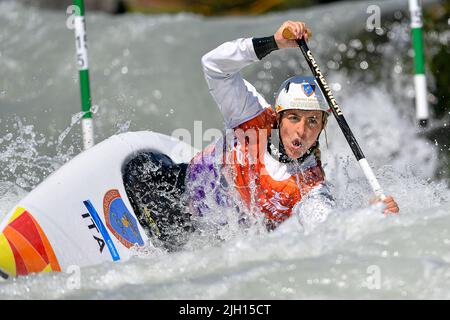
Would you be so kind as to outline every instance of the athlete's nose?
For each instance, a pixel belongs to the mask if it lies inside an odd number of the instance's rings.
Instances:
[[[306,118],[304,117],[302,117],[300,121],[298,123],[296,127],[296,132],[299,138],[304,138],[306,131]]]

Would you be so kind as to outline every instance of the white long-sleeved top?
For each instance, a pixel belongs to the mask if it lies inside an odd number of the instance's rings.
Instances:
[[[243,79],[240,70],[254,62],[259,60],[256,55],[251,38],[242,38],[222,44],[202,57],[202,64],[205,77],[210,91],[223,116],[226,129],[233,129],[245,122],[257,116],[270,106],[261,94],[250,83]],[[319,223],[325,220],[333,207],[334,202],[329,190],[324,182],[315,187],[294,206],[293,213],[298,217],[300,222],[307,230],[311,230]],[[290,165],[278,162],[266,151],[265,158],[265,165],[271,177],[279,181],[286,179],[290,176],[293,170]],[[303,166],[314,165],[315,159],[312,154],[304,160]]]
[[[251,38],[241,38],[236,40],[224,43],[215,49],[209,52],[202,57],[202,64],[205,77],[210,91],[224,118],[226,129],[232,129],[253,118],[270,106],[261,94],[257,92],[253,85],[243,79],[239,71],[246,66],[258,60],[254,50]]]

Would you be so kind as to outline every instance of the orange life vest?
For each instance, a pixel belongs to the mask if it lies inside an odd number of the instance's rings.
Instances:
[[[296,173],[285,180],[279,181],[272,178],[268,172],[264,161],[265,151],[272,128],[276,125],[276,113],[271,109],[267,109],[258,116],[242,124],[233,130],[241,130],[235,134],[239,143],[232,149],[234,184],[241,197],[248,207],[257,206],[265,216],[270,226],[275,227],[292,215],[292,207],[301,200],[303,195],[307,194],[311,189],[324,181],[324,173],[322,169],[320,159],[316,155],[316,165]],[[246,135],[251,129],[253,140]]]
[[[228,203],[227,196],[222,193],[217,178],[223,174],[229,186],[235,189],[242,200],[237,202],[245,204],[250,212],[264,213],[268,228],[272,229],[291,216],[293,207],[313,188],[324,181],[324,175],[321,165],[319,154],[314,154],[315,158],[311,166],[299,166],[299,171],[282,181],[275,180],[268,172],[264,157],[266,153],[268,139],[277,121],[275,112],[271,109],[265,109],[262,113],[234,129],[231,140],[232,146],[223,146],[223,153],[220,152],[220,144],[212,144],[196,155],[190,162],[188,177],[188,189],[190,189],[190,198],[189,205],[193,214],[201,214],[209,207],[206,202],[206,193],[213,194],[216,204],[221,205]],[[215,164],[221,157],[223,166],[219,171]]]

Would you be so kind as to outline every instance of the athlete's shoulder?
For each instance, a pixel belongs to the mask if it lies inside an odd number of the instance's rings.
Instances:
[[[276,126],[277,121],[277,117],[275,111],[271,108],[264,108],[261,112],[254,117],[246,121],[239,125],[236,129],[248,130],[249,129],[265,129],[270,130]]]

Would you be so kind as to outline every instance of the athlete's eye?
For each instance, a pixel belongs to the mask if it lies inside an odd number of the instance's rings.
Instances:
[[[294,122],[299,121],[299,117],[297,115],[291,114],[293,115],[289,115],[288,118],[290,121]]]
[[[313,127],[317,125],[318,123],[317,118],[315,117],[310,117],[312,118],[308,118],[308,122],[309,126]]]

